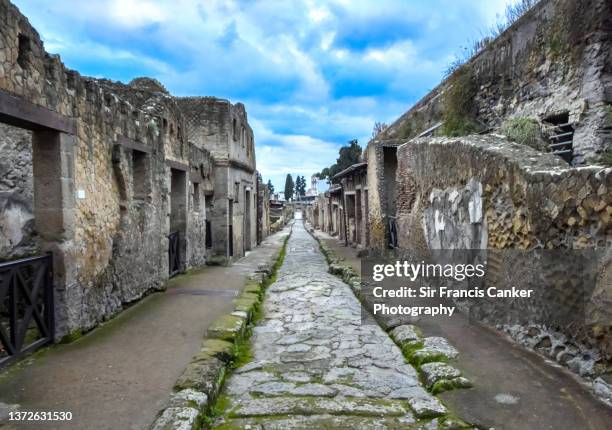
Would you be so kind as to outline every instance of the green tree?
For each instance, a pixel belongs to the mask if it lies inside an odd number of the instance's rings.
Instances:
[[[296,179],[295,190],[296,193],[298,198],[303,197],[305,196],[306,192],[306,181],[303,175],[300,178],[299,174]]]
[[[353,139],[346,145],[340,148],[338,157],[335,164],[323,169],[318,175],[320,179],[327,179],[328,182],[331,182],[332,178],[338,173],[354,164],[358,163],[361,157],[362,149],[357,139]]]
[[[294,185],[295,185],[292,177],[291,174],[287,174],[286,179],[284,191],[284,196],[287,201],[288,201],[293,198],[294,190]]]
[[[356,163],[358,163],[362,153],[362,149],[358,142],[357,138],[349,141],[347,146],[341,147],[339,151],[339,157],[336,162],[337,169],[338,169],[337,173],[347,168]]]
[[[267,186],[269,190],[270,194],[274,194],[274,187],[270,179],[269,179],[267,183]]]

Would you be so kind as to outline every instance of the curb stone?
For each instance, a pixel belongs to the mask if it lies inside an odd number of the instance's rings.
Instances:
[[[204,418],[214,404],[222,388],[227,374],[231,371],[232,361],[236,358],[235,347],[238,342],[248,338],[249,326],[261,303],[266,283],[274,274],[274,270],[286,245],[288,237],[292,234],[290,229],[279,251],[274,253],[269,264],[260,264],[256,270],[248,275],[243,291],[234,301],[234,309],[228,314],[222,316],[213,322],[207,330],[207,337],[203,341],[200,351],[195,355],[175,384],[173,393],[150,427],[151,430],[193,430],[202,428]]]

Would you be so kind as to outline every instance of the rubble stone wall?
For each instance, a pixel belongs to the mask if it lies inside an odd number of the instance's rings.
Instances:
[[[609,363],[612,358],[612,290],[609,282],[612,270],[612,169],[599,166],[572,168],[557,156],[542,153],[508,141],[503,136],[489,135],[458,138],[422,138],[409,141],[398,148],[398,218],[399,248],[407,254],[437,259],[440,250],[485,250],[476,252],[488,265],[486,284],[502,287],[530,288],[535,290],[536,299],[480,299],[464,303],[472,316],[500,327],[520,322],[544,325],[560,332],[569,339],[595,351],[591,355]],[[571,324],[567,322],[568,315],[560,315],[564,309],[572,311]],[[585,265],[578,268],[577,261],[583,261]]]
[[[214,185],[213,189],[215,201],[209,214],[212,228],[213,256],[220,262],[227,262],[235,258],[243,256],[247,250],[252,249],[257,244],[257,182],[253,132],[248,122],[246,111],[242,103],[232,104],[227,100],[210,97],[186,97],[177,99],[178,106],[185,119],[187,139],[196,146],[210,150],[215,163]]]
[[[0,261],[29,256],[38,252],[34,224],[33,191],[32,150],[31,146],[32,136],[30,131],[0,123],[0,181]]]

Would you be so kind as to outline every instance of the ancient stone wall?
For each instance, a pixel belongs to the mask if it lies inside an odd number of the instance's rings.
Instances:
[[[396,150],[401,141],[397,140],[372,140],[368,144],[364,153],[364,158],[367,162],[367,176],[366,183],[368,190],[367,209],[369,229],[368,243],[371,248],[381,251],[388,249],[389,237],[389,220],[395,217],[397,209],[396,204],[396,177],[397,161]]]
[[[189,180],[189,205],[190,209],[187,236],[189,242],[187,262],[189,267],[196,267],[203,266],[207,262],[208,254],[206,244],[206,228],[207,214],[210,209],[206,206],[207,196],[213,197],[214,189],[214,160],[209,152],[190,143],[189,148],[190,173]]]
[[[207,213],[212,218],[217,211],[227,217],[229,200],[237,193],[233,219],[237,226],[236,255],[241,255],[256,242],[256,200],[254,196],[254,158],[252,130],[248,126],[244,106],[212,98],[197,99],[203,127],[199,130],[187,125],[194,118],[183,113],[181,99],[173,98],[159,82],[148,78],[138,78],[127,84],[83,77],[63,65],[58,56],[46,54],[38,33],[9,1],[0,0],[0,122],[20,127],[19,135],[3,128],[0,140],[3,154],[11,154],[2,188],[2,222],[11,221],[10,250],[6,250],[5,229],[2,225],[2,257],[33,252],[53,252],[56,299],[56,327],[58,336],[77,330],[87,330],[121,310],[124,304],[138,299],[151,290],[162,289],[169,275],[168,233],[179,230],[182,269],[203,264],[210,256],[205,244]],[[228,144],[234,116],[241,134],[235,144]],[[31,214],[34,218],[34,230],[29,229]],[[249,223],[242,221],[245,213],[249,214]],[[216,127],[218,133],[207,133]]]
[[[38,252],[34,226],[32,152],[31,146],[32,136],[30,131],[0,123],[0,172],[0,261],[32,255]]]
[[[176,99],[181,111],[186,119],[188,140],[201,147],[206,147],[217,161],[232,161],[238,164],[242,164],[251,169],[255,168],[254,138],[252,129],[248,123],[245,107],[242,103],[233,104],[226,100],[213,97],[185,97]]]
[[[265,185],[259,176],[257,191],[257,242],[258,244],[270,235],[270,190],[266,184]]]
[[[253,132],[248,123],[245,107],[241,103],[233,104],[226,100],[209,97],[188,97],[177,99],[178,107],[185,118],[187,139],[196,146],[210,150],[215,163],[214,186],[214,204],[208,216],[212,226],[212,252],[218,262],[227,262],[234,258],[243,256],[246,251],[253,248],[257,242],[257,178],[255,170],[255,158]]]
[[[612,148],[612,53],[612,6],[608,0],[543,0],[466,64],[457,70],[377,137],[377,141],[392,138],[411,138],[427,132],[435,134],[461,135],[468,131],[479,131],[498,127],[509,118],[532,118],[544,124],[567,113],[567,120],[574,129],[572,165],[597,164],[603,152]]]
[[[505,140],[503,136],[489,135],[460,138],[420,138],[408,142],[398,148],[398,225],[400,249],[406,254],[435,259],[448,250],[483,250],[473,254],[486,261],[488,270],[485,285],[535,289],[536,299],[480,299],[463,303],[472,316],[497,326],[539,324],[562,333],[569,339],[597,352],[595,356],[604,361],[612,359],[612,317],[610,310],[612,295],[609,280],[612,275],[612,168],[594,167],[571,168],[557,156],[542,153]],[[555,352],[558,357],[565,347]]]

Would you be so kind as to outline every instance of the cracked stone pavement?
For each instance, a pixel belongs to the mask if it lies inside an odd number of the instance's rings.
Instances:
[[[413,429],[436,427],[431,417],[445,414],[445,407],[421,385],[416,370],[406,362],[400,350],[377,324],[362,324],[360,304],[346,284],[327,272],[327,264],[316,242],[300,223],[295,223],[287,248],[286,256],[275,283],[268,288],[264,302],[264,316],[254,328],[252,338],[253,360],[237,369],[227,382],[223,396],[228,407],[217,423],[218,428],[291,429],[353,429],[392,428]]]

